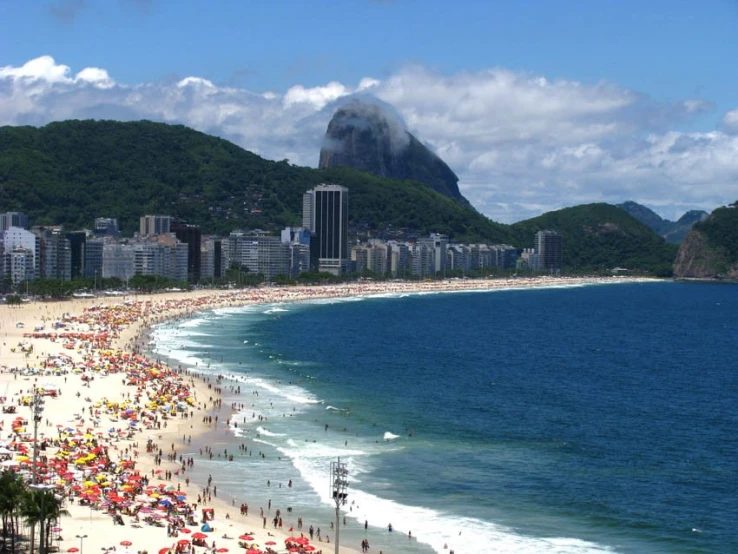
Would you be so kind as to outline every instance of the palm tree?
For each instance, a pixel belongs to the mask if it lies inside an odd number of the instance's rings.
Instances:
[[[62,500],[55,495],[52,491],[40,489],[25,490],[22,502],[22,514],[28,524],[31,525],[31,554],[34,552],[35,534],[35,528],[37,524],[41,524],[41,530],[40,553],[43,554],[48,551],[50,540],[50,530],[52,522],[56,521],[61,515],[69,515],[68,511],[62,508]]]
[[[0,516],[2,520],[3,529],[2,534],[3,542],[7,541],[8,536],[10,536],[11,542],[11,552],[15,552],[15,544],[18,528],[19,530],[19,508],[24,492],[22,479],[18,474],[10,470],[5,470],[0,475]]]

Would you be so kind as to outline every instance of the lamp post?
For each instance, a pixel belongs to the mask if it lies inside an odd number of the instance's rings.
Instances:
[[[37,438],[38,432],[38,425],[41,420],[41,416],[43,412],[43,400],[40,392],[34,385],[33,402],[34,435],[33,452],[33,456],[32,481],[34,485],[37,484],[38,478],[37,462],[38,450]]]
[[[331,494],[336,506],[335,547],[335,554],[339,554],[340,513],[340,506],[346,503],[348,483],[348,471],[347,464],[341,462],[339,457],[336,462],[331,462],[331,473],[330,478]]]
[[[83,554],[83,543],[84,539],[88,537],[86,534],[84,535],[75,535],[77,536],[75,537],[80,539],[80,554]]]

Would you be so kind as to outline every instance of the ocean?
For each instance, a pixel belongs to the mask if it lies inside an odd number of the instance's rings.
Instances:
[[[223,456],[196,460],[197,472],[213,474],[220,491],[234,491],[237,503],[248,502],[252,513],[270,501],[333,536],[334,506],[329,489],[330,463],[338,458],[348,464],[350,484],[340,542],[357,548],[366,536],[374,553],[573,553],[738,553],[738,287],[731,285],[659,282],[474,292],[390,295],[220,309],[158,326],[153,333],[154,355],[206,373],[230,375],[222,404],[243,403],[229,434],[218,435],[213,451],[237,453],[232,463]]]

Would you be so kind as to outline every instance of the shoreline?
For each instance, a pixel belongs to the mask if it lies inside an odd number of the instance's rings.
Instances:
[[[51,437],[54,429],[85,419],[76,411],[89,409],[106,399],[124,399],[133,391],[118,374],[129,371],[113,365],[120,362],[119,356],[127,356],[140,365],[152,327],[167,320],[189,318],[202,311],[261,303],[300,302],[323,298],[435,292],[463,292],[660,281],[652,279],[610,277],[606,278],[551,278],[425,282],[388,282],[322,286],[249,289],[241,291],[200,291],[147,296],[77,299],[67,302],[27,304],[18,308],[4,307],[0,312],[0,332],[3,336],[2,356],[4,367],[0,377],[0,392],[7,390],[5,406],[18,403],[33,384],[58,386],[59,395],[48,399],[44,415],[47,424],[39,426],[39,438]],[[191,391],[190,416],[164,420],[165,428],[138,429],[128,441],[116,434],[112,437],[99,436],[95,444],[105,444],[112,463],[133,460],[138,475],[154,478],[157,471],[172,472],[172,479],[163,481],[165,486],[177,487],[188,494],[188,504],[211,492],[206,483],[185,482],[188,466],[183,472],[178,458],[183,450],[208,446],[218,440],[216,430],[229,434],[228,422],[234,410],[220,403],[219,380],[190,371],[174,371],[166,377]],[[152,526],[130,527],[135,519],[123,515],[125,526],[113,525],[112,519],[103,512],[68,502],[66,507],[72,515],[61,518],[59,535],[64,539],[53,543],[64,553],[70,548],[104,549],[130,540],[130,551],[156,552],[190,535],[181,533],[176,537],[167,537],[165,530]],[[282,553],[290,525],[298,532],[294,518],[285,516],[284,531],[266,526],[253,505],[248,517],[242,516],[223,496],[235,497],[227,490],[206,505],[215,508],[217,525],[208,538],[208,547],[213,541],[220,548],[238,549],[238,539],[222,539],[223,534],[234,537],[253,530],[256,541],[263,549],[267,542],[276,542],[275,550]],[[32,408],[20,405],[16,414],[2,414],[2,440],[16,437],[14,443],[29,445],[28,437],[11,431],[12,421],[20,415],[28,421]],[[95,423],[91,430],[99,435],[113,423],[120,429],[121,419]],[[153,452],[163,452],[159,465],[145,452],[148,441]],[[151,386],[160,386],[161,379],[154,377],[143,385],[142,397]],[[334,544],[314,541],[315,550],[333,551]],[[152,416],[157,423],[167,415],[160,404]],[[62,322],[69,325],[54,331],[47,326]],[[29,371],[43,365],[45,375],[33,374]],[[352,554],[359,550],[341,545],[341,551]],[[190,436],[193,442],[183,446],[183,434]],[[51,361],[64,369],[49,371]],[[92,406],[79,403],[84,394]],[[21,352],[20,343],[24,343],[31,352]],[[120,491],[124,485],[120,482],[110,488]],[[48,457],[59,452],[49,447]],[[59,485],[71,490],[70,481]],[[79,322],[86,315],[89,321]]]

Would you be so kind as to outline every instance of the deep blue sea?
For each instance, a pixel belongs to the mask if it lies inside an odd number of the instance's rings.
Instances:
[[[528,553],[737,553],[738,544],[738,286],[665,282],[479,292],[397,295],[217,310],[156,328],[155,353],[199,370],[230,375],[242,394],[227,392],[223,403],[243,403],[232,430],[215,448],[244,444],[251,452],[229,463],[221,459],[198,463],[200,471],[214,474],[221,490],[232,490],[255,511],[269,499],[333,536],[329,480],[330,462],[339,457],[349,464],[351,482],[341,543],[358,547],[366,532],[374,553],[438,553],[475,554],[481,552]]]

